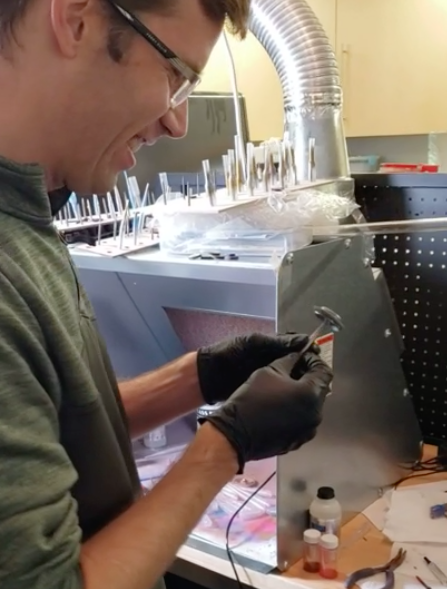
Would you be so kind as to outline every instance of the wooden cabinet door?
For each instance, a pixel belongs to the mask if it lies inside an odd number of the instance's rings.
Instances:
[[[447,131],[447,0],[337,0],[337,54],[339,61],[345,98],[344,103],[345,130],[348,136],[378,136],[422,134]]]

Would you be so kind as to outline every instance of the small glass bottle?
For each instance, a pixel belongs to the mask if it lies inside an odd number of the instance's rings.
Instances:
[[[319,542],[322,534],[317,530],[313,529],[309,529],[304,532],[303,540],[304,538],[304,546],[303,567],[304,571],[311,573],[317,573],[320,568],[320,553]]]
[[[338,575],[337,566],[338,554],[339,540],[337,536],[333,534],[323,534],[320,539],[319,543],[320,553],[320,576],[327,579],[335,579]]]

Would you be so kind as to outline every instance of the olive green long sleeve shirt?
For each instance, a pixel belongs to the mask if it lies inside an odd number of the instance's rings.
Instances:
[[[43,173],[39,167],[18,165],[0,158],[0,589],[79,589],[84,586],[79,567],[80,544],[133,502],[140,489],[117,385],[103,342],[98,334],[92,310],[79,283],[68,252],[53,225],[50,201],[46,192]]]

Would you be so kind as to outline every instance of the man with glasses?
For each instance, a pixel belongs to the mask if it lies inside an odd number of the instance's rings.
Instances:
[[[333,375],[314,352],[298,358],[308,338],[296,335],[240,337],[187,355],[147,375],[118,385],[88,302],[66,248],[54,228],[53,218],[73,190],[79,194],[104,193],[114,187],[118,173],[134,165],[136,149],[163,136],[182,137],[187,127],[187,98],[196,86],[226,18],[236,33],[245,36],[250,0],[18,0],[0,3],[0,588],[9,589],[149,589],[163,575],[181,545],[215,495],[250,460],[256,460],[297,449],[313,437],[321,418],[321,408]],[[204,404],[224,401],[222,407],[204,421],[189,449],[155,489],[142,498],[129,440]]]

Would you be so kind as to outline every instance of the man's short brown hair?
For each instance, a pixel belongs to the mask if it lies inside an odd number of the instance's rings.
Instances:
[[[229,30],[242,38],[246,37],[250,7],[250,0],[199,0],[205,14],[214,22],[221,23],[227,22]],[[4,48],[9,42],[14,33],[14,28],[34,0],[0,0],[0,48]],[[130,11],[166,12],[175,8],[175,4],[182,0],[118,0],[121,5]]]

